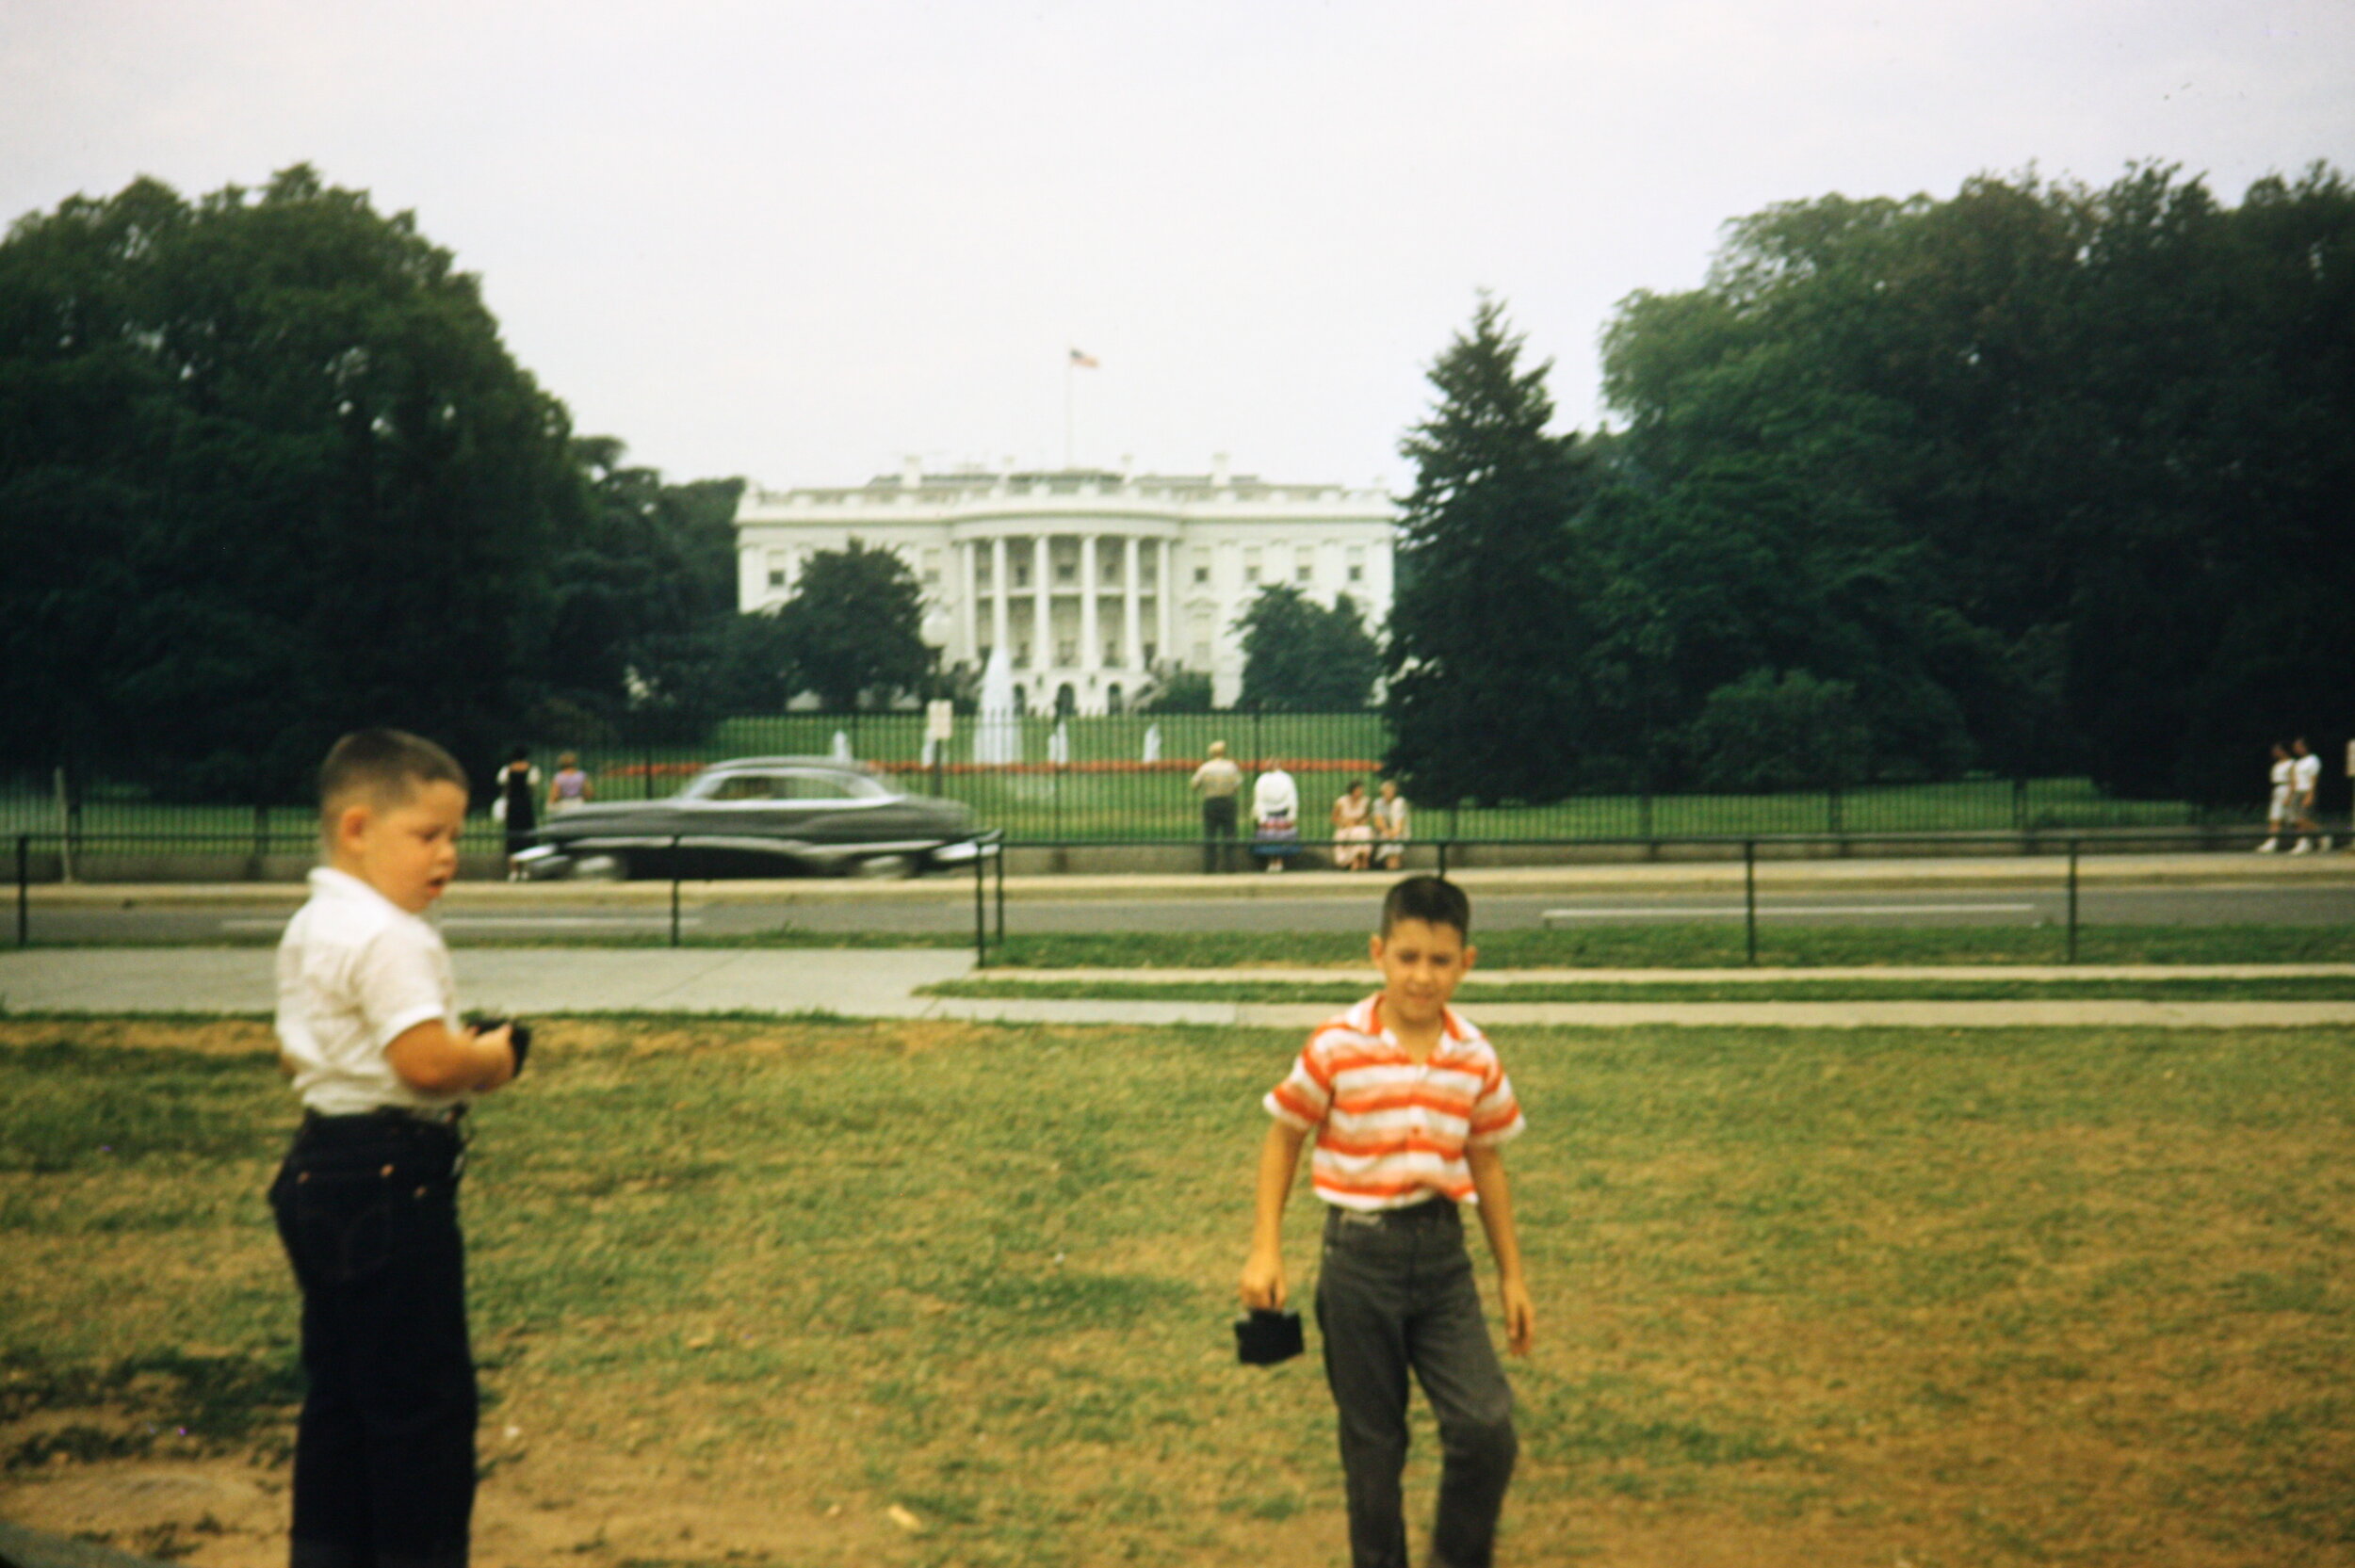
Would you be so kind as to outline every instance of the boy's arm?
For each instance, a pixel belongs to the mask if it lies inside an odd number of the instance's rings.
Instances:
[[[441,1019],[429,1019],[404,1031],[385,1047],[385,1057],[404,1084],[423,1093],[437,1094],[492,1091],[504,1086],[514,1076],[515,1065],[508,1024],[483,1033],[471,1027],[454,1034]]]
[[[1278,1310],[1286,1303],[1287,1292],[1283,1275],[1281,1243],[1283,1213],[1294,1181],[1299,1152],[1307,1137],[1306,1132],[1279,1120],[1271,1123],[1259,1160],[1252,1248],[1239,1284],[1243,1304],[1256,1309]]]
[[[1499,1271],[1500,1303],[1503,1312],[1509,1349],[1516,1354],[1527,1354],[1534,1335],[1534,1307],[1527,1288],[1512,1210],[1510,1188],[1499,1147],[1475,1145],[1466,1149],[1466,1157],[1479,1199],[1478,1212]]]

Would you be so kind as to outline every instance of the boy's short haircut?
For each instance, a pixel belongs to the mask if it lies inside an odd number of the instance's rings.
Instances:
[[[1436,876],[1424,874],[1403,879],[1390,886],[1382,904],[1381,935],[1387,939],[1396,922],[1408,919],[1453,927],[1461,938],[1469,939],[1470,916],[1470,898],[1458,885]]]
[[[320,769],[320,805],[323,829],[332,832],[336,816],[354,803],[382,810],[399,806],[428,783],[444,782],[468,791],[469,784],[462,766],[439,744],[408,732],[388,728],[373,728],[347,734],[332,747]]]

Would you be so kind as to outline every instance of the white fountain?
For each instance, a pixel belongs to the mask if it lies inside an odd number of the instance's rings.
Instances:
[[[1020,722],[1015,709],[1011,665],[1003,646],[992,650],[982,678],[978,721],[974,732],[973,761],[984,765],[1020,764],[1023,747]]]
[[[1158,722],[1149,725],[1144,736],[1141,760],[1146,765],[1157,764],[1161,760],[1162,740]]]

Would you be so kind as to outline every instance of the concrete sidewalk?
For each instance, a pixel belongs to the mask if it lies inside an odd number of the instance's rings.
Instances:
[[[1182,1025],[1303,1029],[1334,1014],[1336,1003],[925,997],[920,988],[975,973],[969,953],[936,949],[674,949],[458,948],[452,955],[462,996],[470,1008],[528,1017],[579,1012],[830,1012],[840,1016],[1145,1026]],[[2156,1001],[2135,999],[1944,1001],[1869,1000],[1805,1002],[1518,1002],[1483,999],[1469,1010],[1492,1026],[1987,1028],[2034,1026],[2210,1028],[2355,1026],[2355,1001]],[[273,1007],[273,956],[268,948],[47,948],[0,954],[0,1013],[268,1013]],[[2355,971],[2349,964],[2269,967],[1933,970],[1541,971],[1524,978],[1555,981],[1880,978],[2152,978],[2170,974],[2338,974]],[[1113,971],[1102,976],[1161,980],[1357,979],[1374,983],[1366,970]],[[1033,978],[1076,978],[1068,973],[1031,972]]]

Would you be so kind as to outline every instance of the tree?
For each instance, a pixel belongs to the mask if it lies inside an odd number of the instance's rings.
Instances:
[[[1312,712],[1346,711],[1364,707],[1381,672],[1381,650],[1364,625],[1361,613],[1347,594],[1339,595],[1331,609],[1319,606],[1290,584],[1265,586],[1236,620],[1245,661],[1238,706],[1246,710]]]
[[[1786,671],[1778,680],[1774,670],[1760,668],[1711,693],[1684,737],[1693,782],[1706,789],[1746,792],[1839,786],[1858,782],[1866,774],[1870,740],[1849,683],[1819,680],[1804,670]]]
[[[938,655],[920,639],[922,590],[903,559],[886,549],[868,549],[853,538],[845,551],[813,553],[791,597],[775,612],[802,686],[816,692],[829,710],[846,712],[921,690],[934,672]]]
[[[1210,672],[1179,669],[1171,671],[1158,681],[1140,706],[1138,711],[1150,714],[1208,713],[1213,710],[1213,682]]]
[[[1483,297],[1469,332],[1458,335],[1430,371],[1438,404],[1402,442],[1402,453],[1417,465],[1417,482],[1404,504],[1397,553],[1398,582],[1389,622],[1386,710],[1395,739],[1388,761],[1423,799],[1550,799],[1573,787],[1584,722],[1581,668],[1588,638],[1583,608],[1592,591],[1591,557],[1572,525],[1590,486],[1591,469],[1576,437],[1549,434],[1553,409],[1543,384],[1551,362],[1520,368],[1521,339],[1507,330],[1500,304]]]
[[[482,772],[538,687],[550,624],[549,546],[581,517],[565,411],[508,356],[477,285],[403,214],[388,218],[297,165],[255,193],[231,186],[191,204],[152,179],[20,220],[0,244],[0,546],[12,567],[0,585],[0,753],[104,768],[182,793],[296,798],[334,734],[365,723],[396,723],[447,739]]]

